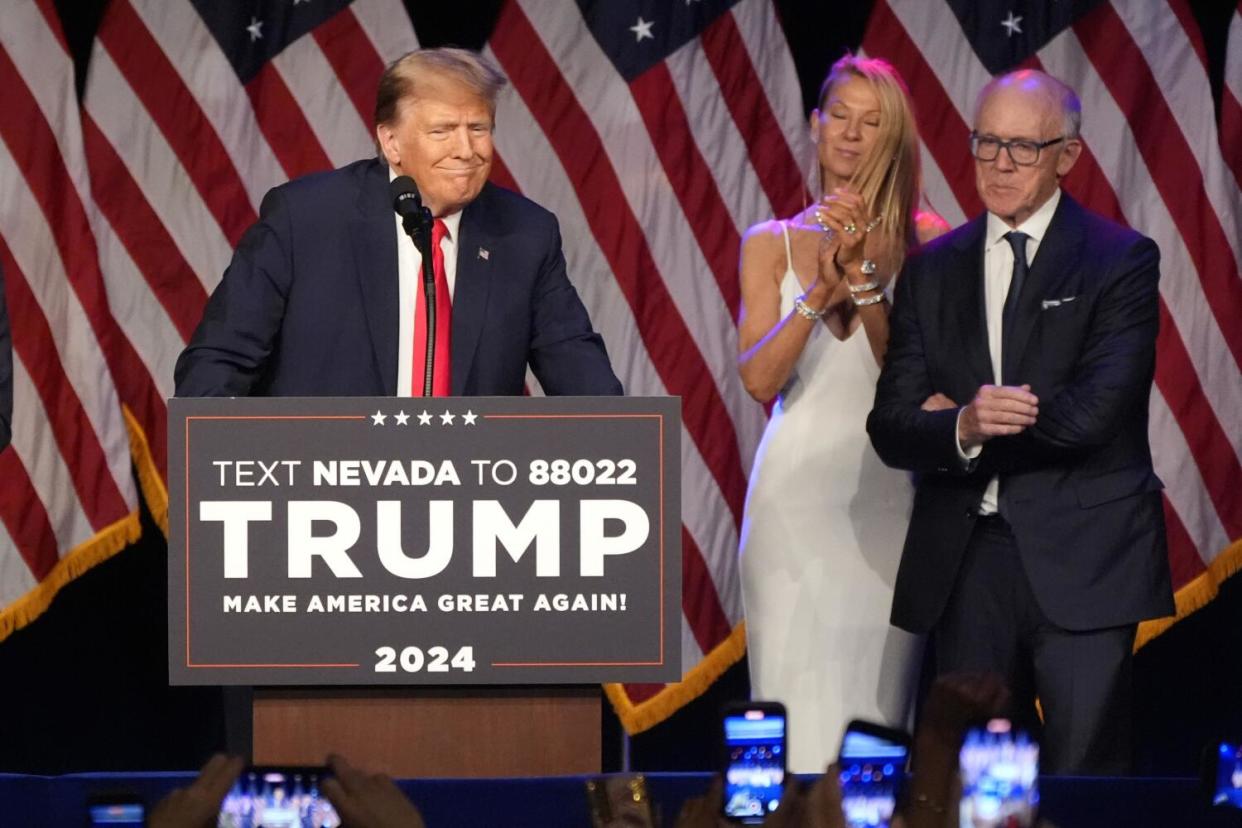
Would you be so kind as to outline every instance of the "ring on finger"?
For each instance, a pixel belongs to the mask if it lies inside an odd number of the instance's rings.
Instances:
[[[843,228],[846,233],[852,235],[857,232],[857,227],[855,223],[851,221],[851,222],[845,224]]]

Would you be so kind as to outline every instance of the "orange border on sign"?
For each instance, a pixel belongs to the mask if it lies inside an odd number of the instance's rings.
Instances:
[[[659,547],[658,562],[659,584],[659,658],[655,661],[567,662],[492,662],[491,666],[497,668],[648,666],[664,666],[665,659],[664,560],[665,556],[664,473],[664,414],[493,414],[483,415],[484,419],[656,419],[658,424],[658,529]],[[185,419],[185,459],[184,463],[185,519],[185,637],[186,641],[185,666],[190,669],[205,668],[356,668],[361,664],[297,663],[193,663],[190,654],[190,626],[189,489],[190,421],[195,420],[366,420],[371,415],[187,415]]]

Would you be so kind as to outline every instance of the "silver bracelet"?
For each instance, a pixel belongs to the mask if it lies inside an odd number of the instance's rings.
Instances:
[[[856,294],[863,293],[880,288],[880,282],[873,280],[860,285],[856,285],[851,283],[847,283],[850,294]]]
[[[882,292],[869,297],[862,297],[854,296],[852,297],[854,304],[858,307],[873,305],[884,301],[886,297],[884,293]]]
[[[794,304],[795,311],[801,316],[812,321],[822,318],[827,308],[817,310],[809,306],[805,301],[805,294],[796,298]]]

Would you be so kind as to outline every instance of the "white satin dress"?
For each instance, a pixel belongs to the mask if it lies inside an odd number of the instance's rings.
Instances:
[[[861,324],[842,341],[822,324],[817,324],[779,397],[756,454],[750,477],[740,547],[740,570],[746,618],[752,698],[784,702],[788,710],[788,763],[792,772],[820,772],[836,757],[844,727],[854,717],[899,727],[909,726],[924,640],[888,624],[896,572],[912,506],[913,486],[910,474],[884,466],[872,447],[864,427],[880,372]],[[782,318],[790,312],[803,289],[792,267],[788,225],[783,226],[787,267],[780,286]]]

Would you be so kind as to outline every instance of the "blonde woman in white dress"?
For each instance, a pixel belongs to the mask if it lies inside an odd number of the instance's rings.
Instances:
[[[919,142],[908,91],[894,69],[883,60],[846,56],[832,66],[809,122],[817,148],[821,199],[790,219],[766,221],[748,230],[741,249],[740,373],[746,389],[760,403],[776,401],[752,468],[741,540],[741,576],[746,615],[752,697],[785,702],[789,712],[789,768],[797,772],[819,772],[834,758],[845,723],[857,717],[903,727],[909,722],[923,641],[888,624],[893,586],[914,492],[908,474],[885,467],[872,449],[864,427],[888,341],[889,290],[908,250],[948,229],[938,215],[919,211]]]

